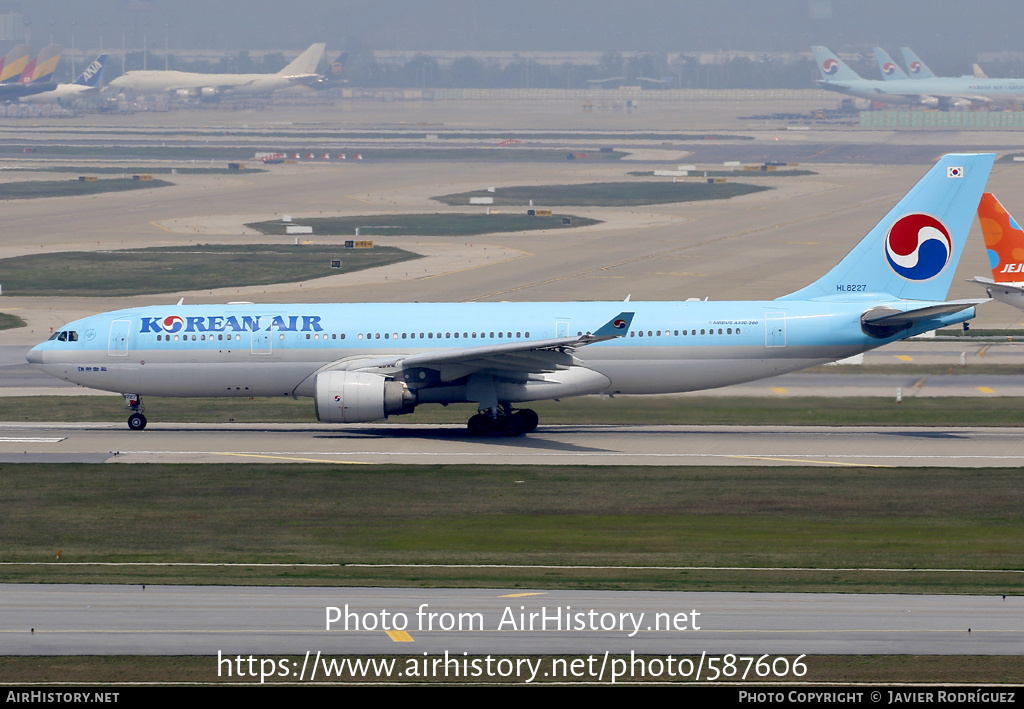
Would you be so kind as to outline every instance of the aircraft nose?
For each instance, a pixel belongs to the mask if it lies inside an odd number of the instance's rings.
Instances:
[[[44,351],[38,346],[36,346],[27,353],[26,358],[29,363],[38,365],[43,363],[43,359]]]

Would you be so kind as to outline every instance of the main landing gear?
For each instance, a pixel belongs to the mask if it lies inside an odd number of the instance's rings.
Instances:
[[[508,437],[516,437],[533,431],[538,427],[539,417],[533,410],[525,409],[513,411],[509,404],[499,405],[496,415],[489,412],[481,412],[470,418],[467,425],[470,435],[479,437],[491,435],[502,435]]]
[[[144,430],[147,424],[147,418],[141,413],[144,408],[140,396],[136,394],[124,394],[127,407],[131,409],[132,413],[127,419],[128,427],[132,430]]]

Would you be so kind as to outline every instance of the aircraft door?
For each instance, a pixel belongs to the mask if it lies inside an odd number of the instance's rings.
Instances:
[[[131,327],[131,320],[120,319],[112,321],[108,343],[108,356],[127,357],[128,353],[128,340]]]
[[[765,348],[786,347],[786,314],[783,312],[770,312],[765,314]]]
[[[556,330],[555,333],[555,337],[560,338],[568,337],[569,327],[569,323],[566,321],[556,321],[555,326]]]

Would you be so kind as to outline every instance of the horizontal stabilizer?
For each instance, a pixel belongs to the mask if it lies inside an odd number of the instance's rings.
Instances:
[[[891,336],[899,332],[913,328],[917,324],[942,316],[960,312],[989,301],[991,299],[962,299],[914,309],[906,311],[902,311],[886,306],[881,306],[870,309],[861,315],[861,325],[864,332],[870,336],[883,338]]]

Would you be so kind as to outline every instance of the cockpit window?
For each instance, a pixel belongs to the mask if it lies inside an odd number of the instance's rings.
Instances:
[[[78,333],[75,331],[60,331],[53,334],[49,339],[49,341],[56,340],[62,342],[74,342],[78,341]]]

